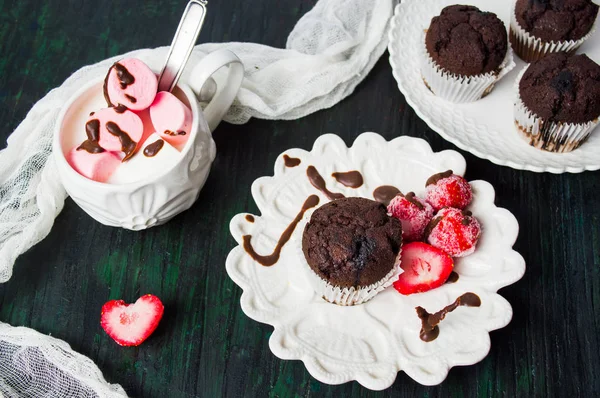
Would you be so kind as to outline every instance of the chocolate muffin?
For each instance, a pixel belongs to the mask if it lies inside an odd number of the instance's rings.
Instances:
[[[515,65],[512,58],[512,53],[508,44],[507,32],[504,24],[494,13],[481,11],[477,7],[462,5],[453,5],[444,8],[439,16],[434,17],[426,31],[421,63],[421,71],[425,84],[435,95],[455,103],[473,102],[489,94],[497,81],[507,74]]]
[[[554,42],[580,39],[590,31],[598,13],[598,5],[594,4],[591,0],[517,0],[515,7],[515,16],[517,21],[521,27],[534,36],[545,42],[555,41]]]
[[[583,54],[571,56],[565,53],[552,53],[531,64],[524,73],[518,84],[519,96],[516,106],[516,122],[519,129],[529,140],[531,145],[551,151],[564,152],[577,148],[588,137],[600,116],[600,66]]]
[[[328,203],[315,211],[305,228],[302,240],[303,253],[311,270],[334,289],[353,288],[359,290],[383,281],[397,265],[396,261],[402,245],[402,230],[400,221],[387,215],[387,208],[383,204],[368,199],[355,197],[339,199]]]
[[[473,76],[495,71],[499,68],[506,55],[508,46],[507,31],[503,22],[493,13],[480,11],[477,7],[462,5],[452,5],[444,8],[439,16],[433,18],[426,35],[426,46],[428,54],[440,67],[453,74],[463,76]]]
[[[556,52],[574,52],[587,38],[592,29],[597,16],[599,7],[590,0],[516,0],[511,18],[510,39],[512,46],[517,55],[528,62],[534,61],[549,53]]]

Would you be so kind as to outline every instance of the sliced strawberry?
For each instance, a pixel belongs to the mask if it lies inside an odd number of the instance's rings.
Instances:
[[[451,257],[443,251],[425,243],[419,242],[414,242],[406,244],[402,247],[401,262],[401,267],[404,271],[399,278],[394,284],[394,288],[402,294],[407,295],[420,292],[424,292],[440,286],[446,282],[453,269],[453,261]]]
[[[111,300],[103,305],[101,313],[101,325],[105,332],[121,346],[136,346],[140,344],[152,334],[158,325],[162,317],[165,308],[159,298],[150,294],[141,297],[133,304],[127,304],[122,300]]]

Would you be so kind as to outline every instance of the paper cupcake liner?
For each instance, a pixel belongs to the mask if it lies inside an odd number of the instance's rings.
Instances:
[[[505,58],[496,71],[474,76],[462,76],[453,74],[446,71],[438,65],[435,62],[427,52],[425,45],[423,45],[421,55],[421,71],[424,82],[429,89],[437,96],[454,103],[465,103],[477,101],[490,93],[497,82],[512,70],[515,66],[512,49],[509,44]]]
[[[516,98],[514,110],[515,124],[520,134],[530,145],[543,150],[560,153],[569,152],[577,148],[584,143],[594,129],[599,123],[600,120],[596,119],[590,122],[581,124],[547,121],[544,120],[528,109],[522,100],[519,93],[519,83],[527,68],[520,72],[515,84]]]
[[[401,248],[394,265],[388,274],[379,281],[373,284],[366,286],[357,288],[353,287],[347,288],[342,288],[334,285],[323,279],[311,269],[305,258],[302,248],[301,237],[296,242],[298,254],[304,268],[311,284],[315,292],[325,300],[331,303],[343,306],[359,305],[368,301],[384,290],[392,285],[404,271],[400,268]],[[299,226],[299,230],[303,232],[308,220],[304,219]]]
[[[512,3],[509,38],[512,46],[515,52],[520,58],[529,63],[538,60],[548,53],[561,52],[571,53],[577,50],[594,32],[596,28],[596,21],[592,26],[589,32],[585,36],[578,40],[563,41],[553,42],[555,41],[545,42],[526,31],[518,22],[516,18],[515,2]]]

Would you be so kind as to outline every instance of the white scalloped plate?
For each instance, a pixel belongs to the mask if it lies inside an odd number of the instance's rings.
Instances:
[[[269,343],[272,353],[283,359],[302,360],[310,374],[324,383],[335,384],[356,380],[365,387],[376,390],[387,388],[394,382],[397,372],[401,370],[421,384],[432,385],[442,382],[452,366],[473,364],[485,357],[490,347],[489,331],[507,326],[512,316],[512,307],[496,291],[522,278],[525,268],[524,259],[512,249],[518,233],[518,223],[511,213],[494,205],[495,189],[486,181],[473,181],[474,199],[469,208],[482,224],[483,233],[475,253],[456,262],[455,270],[460,276],[458,281],[425,293],[403,296],[390,287],[367,303],[352,307],[342,307],[328,303],[314,293],[306,276],[306,264],[300,253],[302,230],[298,227],[283,249],[279,261],[271,267],[261,266],[246,253],[241,245],[245,234],[253,235],[251,241],[258,254],[270,254],[282,232],[296,216],[308,196],[318,194],[321,206],[328,200],[311,185],[306,175],[306,167],[314,165],[324,178],[329,189],[346,195],[373,198],[372,193],[379,185],[394,185],[404,192],[414,191],[423,196],[426,179],[432,174],[450,169],[459,174],[465,174],[466,160],[456,151],[433,152],[425,140],[409,137],[400,137],[388,142],[375,133],[363,133],[349,149],[337,135],[325,135],[317,139],[311,152],[293,148],[285,152],[288,156],[300,158],[302,163],[298,167],[286,168],[282,155],[276,160],[274,177],[261,177],[252,184],[252,195],[262,215],[250,224],[244,214],[235,215],[230,224],[231,234],[240,245],[231,251],[226,262],[226,269],[232,280],[242,288],[241,308],[250,318],[275,327]],[[439,310],[465,292],[473,292],[480,296],[482,304],[479,308],[459,308],[448,316],[440,326],[440,337],[427,344],[419,339],[420,322],[415,311],[415,306],[422,306],[431,312]],[[358,170],[364,175],[364,185],[357,189],[346,188],[331,178],[331,172]],[[304,219],[311,218],[308,211]]]
[[[514,85],[518,73],[527,65],[515,55],[516,67],[498,83],[490,95],[476,102],[468,104],[452,104],[437,97],[428,90],[423,83],[418,62],[418,51],[424,39],[424,30],[428,27],[432,17],[438,15],[443,7],[457,3],[452,0],[405,0],[396,7],[389,34],[390,63],[399,88],[408,102],[420,118],[445,139],[466,151],[497,164],[530,171],[558,173],[569,172],[573,173],[600,169],[600,131],[594,132],[585,144],[573,152],[562,154],[546,152],[529,146],[518,134],[514,126],[513,115]],[[474,5],[483,10],[494,12],[509,26],[509,14],[512,1],[484,0],[472,0],[460,3]],[[600,62],[600,28],[590,37],[577,53],[585,53],[596,62]]]

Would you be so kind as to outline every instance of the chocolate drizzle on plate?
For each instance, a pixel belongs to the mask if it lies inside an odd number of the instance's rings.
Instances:
[[[325,181],[314,166],[310,165],[307,169],[306,173],[312,185],[326,195],[328,199],[332,200],[344,198],[345,196],[340,193],[333,193],[327,189]]]
[[[445,317],[449,313],[453,311],[460,306],[477,307],[481,306],[481,299],[475,293],[467,292],[459,297],[451,304],[445,307],[441,310],[432,314],[428,313],[423,307],[416,307],[417,314],[422,323],[420,334],[421,341],[429,342],[435,340],[439,334],[439,324]]]
[[[285,154],[283,156],[285,166],[288,167],[295,167],[301,164],[301,159],[288,156],[289,155]]]
[[[453,173],[453,171],[451,170],[447,170],[447,171],[440,173],[435,174],[429,177],[426,182],[425,186],[436,184],[439,180],[450,177]]]
[[[397,187],[387,185],[383,185],[375,189],[373,193],[373,196],[376,201],[382,203],[387,206],[389,203],[396,195],[401,194],[401,192]]]
[[[331,175],[338,182],[345,186],[352,188],[358,188],[363,185],[364,182],[362,174],[358,171],[354,171],[342,172],[335,172]]]
[[[186,135],[186,132],[182,130],[178,131],[165,130],[164,133],[166,135],[173,136],[182,135]]]
[[[121,141],[122,150],[125,154],[125,157],[123,158],[123,162],[127,160],[133,156],[137,143],[131,139],[129,135],[125,131],[121,130],[117,124],[113,122],[106,122],[106,128],[109,133],[117,137]]]
[[[158,140],[146,146],[143,151],[144,156],[149,157],[154,157],[162,149],[164,144],[164,140],[160,139],[158,139]]]
[[[246,221],[251,222],[249,223],[254,223],[255,219],[253,215],[248,214],[248,215],[245,216]]]
[[[459,274],[454,271],[452,271],[445,283],[456,283],[459,279]]]
[[[98,119],[92,119],[87,122],[85,126],[86,133],[87,139],[76,150],[84,150],[90,153],[95,154],[104,152],[105,150],[98,144],[99,136],[100,123]]]
[[[264,266],[272,266],[278,261],[282,249],[291,237],[296,227],[301,220],[307,210],[311,209],[319,204],[319,197],[316,195],[311,195],[305,201],[300,211],[295,218],[283,232],[280,237],[276,246],[272,254],[264,256],[257,254],[252,245],[251,242],[252,235],[243,235],[243,246],[245,250],[255,261]]]

